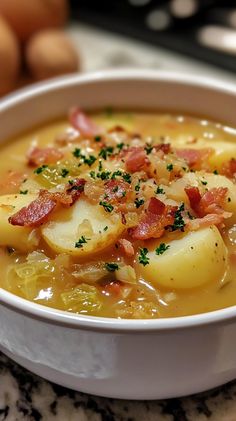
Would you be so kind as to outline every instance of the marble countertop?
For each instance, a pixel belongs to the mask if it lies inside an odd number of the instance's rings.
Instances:
[[[190,397],[168,400],[143,402],[129,401],[123,401],[101,398],[78,393],[50,383],[36,376],[22,368],[0,353],[0,421],[117,421],[236,421],[236,381],[208,392]],[[188,72],[216,77],[236,83],[236,76],[232,74],[161,49],[148,46],[139,42],[128,40],[120,36],[112,35],[105,32],[96,30],[80,24],[69,26],[68,31],[80,53],[83,72],[107,68],[132,67],[174,70],[180,72]]]
[[[50,383],[22,368],[0,353],[0,421],[236,421],[236,381],[208,392],[184,398],[156,401],[130,401],[101,398],[72,391],[60,386]]]

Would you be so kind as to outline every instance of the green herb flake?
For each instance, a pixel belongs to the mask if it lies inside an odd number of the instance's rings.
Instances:
[[[167,164],[166,168],[170,173],[173,169],[173,164],[171,163],[169,164]]]
[[[114,150],[114,148],[110,146],[109,146],[102,148],[99,153],[99,157],[103,158],[105,161],[111,154],[112,156],[112,154]]]
[[[28,190],[20,190],[20,194],[25,195],[28,193]]]
[[[219,174],[217,170],[215,170],[214,169],[213,174],[218,175]]]
[[[207,181],[203,181],[201,180],[202,185],[207,185],[209,183]]]
[[[114,272],[119,269],[119,267],[117,263],[105,263],[104,268],[105,266],[105,269],[109,272]]]
[[[105,226],[103,229],[103,231],[107,231],[108,230],[108,226]]]
[[[81,157],[81,149],[79,148],[75,148],[73,152],[72,153],[74,157],[79,158]]]
[[[90,171],[90,173],[89,174],[91,178],[96,179],[96,175],[95,171]]]
[[[145,148],[144,148],[148,156],[152,151],[153,149],[153,145],[152,147],[151,144],[146,143],[146,144]]]
[[[182,203],[179,207],[175,214],[174,224],[170,226],[172,232],[173,231],[179,230],[184,231],[185,223],[181,212],[185,211],[184,210],[184,203]]]
[[[158,186],[155,192],[157,194],[165,194],[165,191],[162,189],[164,188],[162,188],[159,186]]]
[[[35,169],[34,172],[36,174],[41,174],[47,167],[48,169],[48,165],[45,164]]]
[[[101,201],[100,200],[99,205],[103,206],[104,210],[109,213],[111,213],[114,208],[112,205],[105,201]]]
[[[117,144],[117,147],[118,151],[121,151],[125,145],[122,141],[121,143]]]
[[[118,170],[114,172],[113,171],[111,178],[112,180],[116,179],[117,176],[121,176],[122,175],[122,171]]]
[[[165,243],[161,243],[155,250],[156,255],[161,255],[167,250],[170,248],[170,245],[166,245]]]
[[[100,135],[96,135],[94,138],[95,143],[96,142],[100,142],[102,138]]]
[[[140,199],[136,198],[134,202],[136,207],[137,208],[138,208],[144,204],[144,200],[142,199]]]
[[[61,171],[61,176],[64,178],[69,174],[69,170],[65,168],[64,167]]]
[[[139,263],[143,265],[144,266],[145,266],[150,263],[149,262],[150,258],[147,256],[148,250],[147,248],[140,248],[139,251],[139,255],[138,257]]]
[[[125,181],[130,184],[131,184],[132,179],[130,174],[129,173],[126,173],[122,174],[122,177],[124,180]]]
[[[86,237],[82,235],[79,240],[75,243],[75,248],[82,248],[84,244],[86,244],[89,239],[90,241],[90,238],[84,238]]]

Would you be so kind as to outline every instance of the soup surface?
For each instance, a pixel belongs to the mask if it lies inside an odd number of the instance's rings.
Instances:
[[[71,110],[67,119],[37,128],[1,146],[0,153],[0,249],[1,287],[17,295],[40,304],[76,313],[119,318],[152,318],[181,316],[211,311],[236,304],[236,130],[222,125],[187,116],[158,113],[139,113],[104,111],[87,116],[78,108]]]

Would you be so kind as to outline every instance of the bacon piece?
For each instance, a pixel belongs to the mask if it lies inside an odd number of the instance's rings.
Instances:
[[[201,169],[202,164],[206,161],[207,161],[210,156],[214,153],[214,150],[210,148],[205,148],[203,149],[176,149],[175,152],[178,157],[184,159],[187,163],[190,168]]]
[[[129,233],[133,239],[138,240],[144,240],[152,238],[160,238],[163,234],[166,226],[174,224],[175,213],[179,207],[175,206],[166,205],[158,199],[152,197],[149,202],[149,205],[145,214],[137,226],[129,229]]]
[[[49,215],[53,212],[57,204],[56,200],[54,200],[40,192],[38,198],[31,202],[28,206],[21,209],[9,218],[9,223],[13,225],[23,226],[28,227],[38,227],[48,220]]]
[[[122,239],[118,240],[118,245],[123,252],[126,256],[130,257],[134,256],[134,249],[132,243],[126,239]]]
[[[109,180],[105,185],[105,196],[106,194],[109,200],[119,201],[126,198],[126,195],[129,189],[129,184],[122,180]]]
[[[127,171],[132,173],[135,172],[139,171],[146,167],[150,163],[148,158],[146,152],[143,147],[135,147],[128,155],[127,159],[126,160],[126,167]]]
[[[81,135],[90,137],[101,134],[103,131],[101,127],[100,127],[91,120],[79,107],[74,107],[76,108],[71,109],[69,113],[69,120],[71,125],[77,130],[78,130]]]
[[[154,144],[153,148],[156,152],[160,150],[165,154],[168,154],[171,150],[171,144],[169,143],[163,143],[155,145]]]
[[[64,155],[59,149],[52,147],[40,148],[36,147],[32,149],[31,149],[27,155],[28,161],[28,165],[33,166],[39,166],[43,164],[51,164],[55,163],[61,159],[62,159]]]
[[[73,180],[73,184],[71,185],[69,184],[66,189],[66,194],[70,196],[71,198],[71,204],[72,204],[79,199],[84,190],[84,186],[86,182],[86,180],[82,178],[78,178]]]
[[[6,173],[7,174],[2,176],[2,180],[0,183],[0,195],[7,194],[17,193],[22,183],[27,177],[27,175],[17,171],[9,171]]]
[[[83,179],[75,179],[73,186],[67,187],[64,192],[50,192],[46,190],[40,190],[38,198],[31,202],[28,206],[21,209],[16,213],[9,218],[9,222],[13,225],[23,226],[30,227],[38,227],[44,223],[47,222],[50,215],[55,209],[58,203],[59,204],[67,207],[72,205],[79,198],[82,193],[84,189],[84,185],[86,181]]]
[[[234,158],[232,158],[226,163],[222,166],[222,173],[228,177],[231,178],[236,177],[236,159]]]
[[[209,214],[223,214],[224,212],[223,205],[224,207],[225,200],[228,190],[229,189],[225,187],[213,188],[206,192],[201,196],[198,187],[186,187],[185,191],[189,199],[191,208],[193,209],[198,216],[203,217]]]
[[[192,209],[196,211],[198,210],[198,206],[201,199],[201,195],[198,187],[188,187],[184,189],[189,199],[190,205]]]

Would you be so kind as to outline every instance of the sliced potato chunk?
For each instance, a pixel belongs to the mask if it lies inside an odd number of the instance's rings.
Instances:
[[[188,289],[198,287],[206,283],[217,281],[223,278],[227,265],[227,250],[222,238],[217,228],[214,226],[194,232],[190,232],[181,238],[173,241],[168,244],[170,247],[161,255],[156,255],[155,250],[159,243],[156,242],[154,248],[148,252],[149,262],[146,266],[138,264],[141,275],[155,287],[163,287],[173,289]]]
[[[30,241],[30,235],[32,231],[32,228],[21,227],[12,225],[8,222],[8,218],[22,208],[26,206],[37,197],[34,195],[28,194],[24,195],[20,194],[12,194],[8,195],[0,196],[0,246],[9,246],[17,249],[22,251],[31,250],[34,244]]]
[[[53,220],[42,227],[42,233],[43,237],[50,247],[57,252],[64,252],[69,253],[75,256],[82,257],[90,255],[101,251],[115,242],[124,229],[124,227],[119,216],[106,213],[101,205],[94,205],[83,199],[81,199],[70,208],[61,210],[53,215]],[[81,244],[75,245],[83,236]]]

